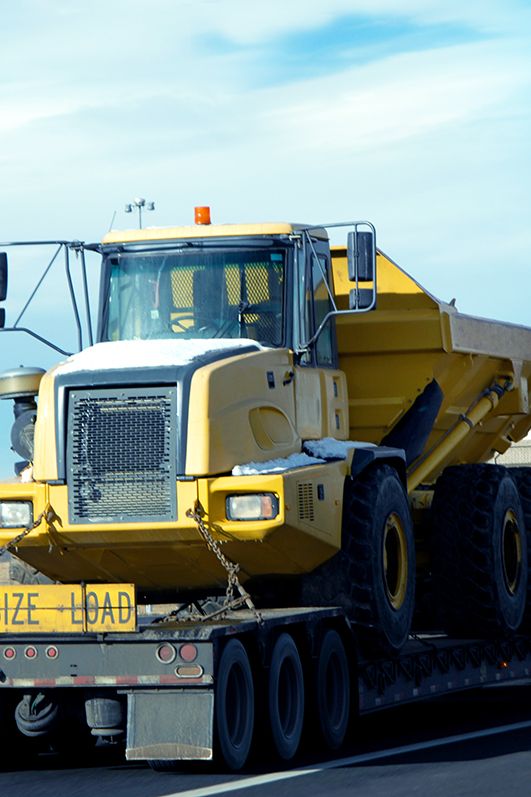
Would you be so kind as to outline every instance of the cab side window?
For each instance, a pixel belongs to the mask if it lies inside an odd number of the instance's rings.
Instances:
[[[314,332],[318,329],[327,314],[334,309],[331,302],[324,276],[328,279],[330,274],[326,257],[319,256],[319,262],[314,256],[312,267],[313,301],[314,325]],[[333,322],[329,321],[321,332],[316,344],[316,365],[334,367],[333,326]]]

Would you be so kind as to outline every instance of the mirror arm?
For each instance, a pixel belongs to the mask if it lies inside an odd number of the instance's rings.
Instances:
[[[317,263],[325,284],[329,298],[333,306],[335,312],[337,312],[337,307],[334,296],[332,292],[328,283],[328,279],[326,274],[323,268],[320,260],[315,249],[313,241],[311,237],[308,232],[305,232],[308,241],[313,255]]]
[[[68,247],[65,247],[65,272],[75,320],[78,336],[78,344],[80,352],[83,348],[83,334],[80,316],[77,304],[76,297],[70,270],[70,264],[69,251]]]
[[[316,331],[308,341],[302,344],[296,351],[297,354],[304,354],[309,350],[311,346],[315,344],[317,340],[320,336],[324,328],[331,318],[340,316],[358,314],[358,311],[354,310],[336,310],[330,311],[326,314]]]
[[[87,269],[86,265],[85,252],[83,246],[76,253],[81,258],[81,265],[83,288],[87,326],[89,341],[89,345],[92,346],[94,342],[90,301],[88,284]]]
[[[20,327],[8,327],[6,328],[0,328],[0,333],[11,332],[22,332],[27,334],[34,338],[45,345],[53,349],[59,353],[64,355],[68,357],[74,353],[66,351],[45,338],[39,335],[28,328]]]
[[[54,263],[60,253],[63,244],[61,242],[53,255],[29,297],[14,323],[14,328],[17,327],[21,319],[25,313],[39,289]]]

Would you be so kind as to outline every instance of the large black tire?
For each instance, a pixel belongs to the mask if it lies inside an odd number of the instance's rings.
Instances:
[[[305,701],[305,689],[302,665],[296,644],[291,636],[287,633],[282,633],[275,642],[271,657],[268,679],[268,711],[272,742],[277,755],[285,761],[290,760],[296,753],[299,747],[304,723]]]
[[[321,738],[325,746],[330,750],[337,750],[343,743],[349,723],[351,699],[351,688],[348,661],[344,645],[339,634],[334,629],[329,629],[325,634],[319,646],[319,654],[315,674],[315,685],[314,689],[318,724]]]
[[[17,557],[11,554],[9,565],[9,579],[10,583],[28,585],[53,584],[54,582],[39,571]]]
[[[255,714],[255,698],[253,677],[248,655],[242,643],[236,639],[230,639],[223,649],[217,669],[215,699],[215,721],[217,749],[227,768],[233,771],[241,769],[245,764],[249,755],[253,738]]]
[[[526,611],[524,615],[524,624],[527,629],[531,628],[531,467],[509,467],[508,473],[515,482],[518,489],[522,506],[526,530],[528,557],[528,585],[527,592]]]
[[[506,468],[488,463],[448,467],[436,483],[432,507],[432,565],[434,594],[437,611],[443,628],[448,634],[458,636],[489,636],[517,631],[522,622],[526,603],[528,583],[528,550],[523,511],[517,487]]]
[[[415,594],[415,545],[410,511],[405,491],[396,471],[390,465],[379,465],[368,469],[354,479],[347,481],[345,486],[343,516],[342,550],[303,581],[302,604],[341,606],[356,625],[360,645],[370,653],[393,654],[403,646],[409,635],[413,615]]]

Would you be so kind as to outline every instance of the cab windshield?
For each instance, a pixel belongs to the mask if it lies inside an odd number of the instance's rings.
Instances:
[[[198,250],[192,249],[178,252],[120,253],[108,255],[106,261],[106,283],[103,296],[102,341],[141,339],[171,338],[178,339],[203,338],[251,338],[268,345],[280,346],[283,339],[283,314],[285,271],[285,249],[251,250]]]

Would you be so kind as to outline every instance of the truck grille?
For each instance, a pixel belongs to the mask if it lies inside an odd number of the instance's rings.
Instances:
[[[70,392],[69,398],[67,455],[70,521],[74,523],[144,521],[160,521],[176,519],[176,388],[141,388],[118,390],[75,390]]]

